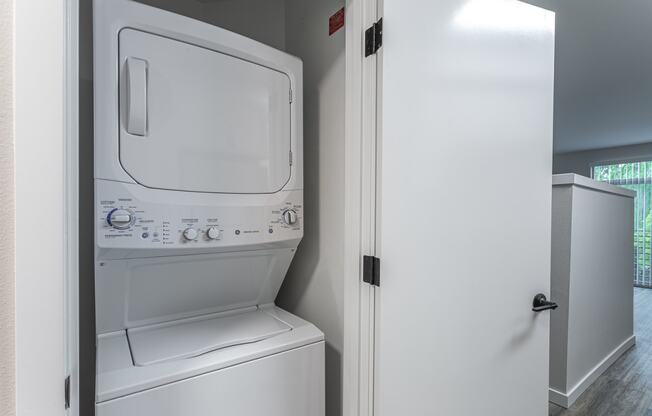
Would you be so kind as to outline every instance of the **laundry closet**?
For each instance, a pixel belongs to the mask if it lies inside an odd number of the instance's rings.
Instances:
[[[548,315],[531,305],[549,292],[554,32],[554,14],[514,0],[455,0],[407,2],[392,0],[80,0],[79,122],[80,414],[104,416],[158,415],[391,416],[402,414],[507,415],[540,414],[547,406]]]
[[[88,139],[79,149],[83,155],[80,175],[87,179],[94,169],[96,179],[111,176],[104,167],[103,155],[113,152],[111,158],[121,159],[115,169],[127,171],[128,176],[119,177],[125,172],[119,172],[116,181],[130,181],[132,177],[146,189],[167,189],[171,183],[185,196],[190,195],[191,204],[210,205],[214,202],[194,198],[204,192],[220,195],[252,194],[273,195],[279,188],[304,189],[303,200],[281,202],[292,209],[274,208],[275,217],[292,214],[293,218],[270,220],[269,229],[224,229],[220,219],[201,218],[197,221],[216,221],[214,227],[207,223],[193,227],[190,221],[184,233],[205,233],[198,236],[183,234],[179,240],[185,245],[169,263],[159,261],[161,257],[169,254],[150,249],[169,234],[178,232],[161,223],[158,228],[153,224],[156,220],[150,219],[136,203],[131,207],[118,201],[100,201],[103,187],[95,184],[95,204],[89,181],[82,179],[80,204],[82,221],[104,224],[110,235],[102,235],[102,231],[95,231],[99,236],[112,241],[124,241],[137,231],[138,245],[116,243],[120,247],[107,256],[97,255],[107,247],[97,249],[95,266],[87,260],[91,257],[93,236],[86,232],[81,235],[81,270],[95,275],[95,287],[87,280],[80,283],[80,290],[87,296],[82,296],[81,327],[82,334],[81,351],[81,398],[83,413],[88,415],[98,403],[108,402],[174,381],[165,375],[144,374],[139,387],[124,390],[121,386],[134,384],[133,373],[120,375],[114,370],[121,366],[147,371],[162,362],[174,367],[174,361],[187,363],[189,358],[201,356],[214,350],[234,348],[232,344],[260,343],[260,339],[276,338],[291,326],[290,334],[301,333],[301,325],[292,325],[292,318],[282,317],[275,321],[240,322],[227,316],[234,310],[242,310],[260,303],[273,302],[277,291],[276,304],[312,323],[324,333],[321,337],[327,339],[321,358],[313,364],[319,380],[313,387],[321,390],[321,395],[316,393],[302,394],[294,385],[294,394],[307,395],[305,399],[314,402],[313,407],[325,409],[330,414],[340,414],[342,381],[343,317],[343,239],[344,225],[341,221],[344,207],[344,174],[343,170],[344,142],[345,39],[343,1],[248,0],[190,1],[168,1],[146,0],[138,3],[134,8],[127,7],[124,15],[115,18],[128,20],[133,14],[165,11],[163,18],[170,17],[167,30],[174,31],[177,25],[182,26],[190,19],[201,20],[200,30],[207,27],[206,23],[234,34],[234,43],[247,42],[254,50],[258,41],[261,45],[261,54],[266,59],[274,62],[274,50],[278,51],[279,60],[297,69],[288,77],[280,71],[263,71],[264,65],[257,68],[250,64],[253,58],[246,57],[239,61],[229,59],[231,51],[224,51],[223,57],[212,61],[213,66],[201,69],[189,76],[204,75],[218,83],[226,78],[226,84],[205,87],[232,93],[229,100],[207,96],[202,98],[201,90],[190,91],[186,87],[191,83],[180,85],[165,77],[184,79],[184,71],[191,72],[204,62],[211,62],[211,58],[204,60],[210,46],[200,45],[203,49],[187,47],[193,40],[183,39],[184,44],[174,41],[174,35],[166,33],[148,33],[145,29],[135,30],[127,24],[120,31],[117,45],[122,74],[118,73],[120,89],[129,88],[128,92],[120,91],[118,99],[128,110],[119,115],[128,119],[120,121],[125,130],[119,133],[135,139],[130,143],[122,138],[118,148],[112,145],[113,140],[98,139],[107,128],[98,127],[98,113],[107,109],[98,109],[98,90],[105,81],[97,79],[103,68],[98,68],[98,61],[112,65],[113,56],[102,56],[98,49],[98,28],[107,13],[99,14],[90,9],[90,2],[82,6],[80,16],[83,32],[81,38],[81,102],[93,102],[93,84],[95,89],[95,123],[89,107],[84,108],[80,117],[81,136]],[[174,145],[178,136],[187,134],[183,141],[212,134],[197,127],[213,114],[230,114],[237,118],[239,113],[247,117],[247,111],[239,112],[242,106],[252,106],[251,119],[232,119],[233,125],[224,127],[229,135],[255,135],[259,133],[258,119],[266,120],[272,131],[270,142],[257,144],[270,145],[269,149],[253,149],[249,143],[238,149],[229,148],[238,141],[216,148],[205,148],[197,141],[197,155],[191,155],[185,167],[171,166],[168,162],[176,157]],[[272,255],[267,262],[258,256],[212,263],[206,248],[199,248],[200,255],[193,257],[195,249],[187,242],[226,244],[230,233],[235,238],[246,238],[248,233],[263,231],[268,235],[283,239],[283,233],[296,223],[300,225],[298,237],[288,237],[297,241],[302,240],[298,249],[292,248],[280,256]],[[194,337],[186,332],[195,324],[192,320],[200,316],[198,325],[212,325],[200,317],[227,314],[221,322],[234,321],[227,328],[217,321],[211,330],[213,334],[223,334],[222,340],[209,339],[202,338],[201,331],[186,345],[178,345],[170,350],[160,350],[153,355],[145,354],[139,362],[139,351],[153,351],[151,343],[166,345],[179,341],[180,337]],[[249,97],[255,96],[264,85],[272,85],[268,96],[276,100],[256,114]],[[167,322],[176,321],[190,320],[189,325],[179,332],[169,332],[165,339],[157,338],[166,328]],[[271,166],[232,162],[228,158],[236,158],[253,150],[256,161],[267,160]],[[171,122],[167,127],[162,125],[168,115],[172,121],[176,115],[192,122],[178,130]],[[129,405],[105,414],[146,411],[142,404]],[[200,278],[193,279],[194,272],[212,277],[213,270],[226,268],[215,274],[224,276],[226,280],[210,279],[210,283]],[[210,372],[208,367],[177,376],[179,381]],[[150,328],[158,334],[153,337],[139,337],[137,328]],[[158,198],[166,198],[171,207],[179,204],[174,193],[167,197],[164,192],[158,192]],[[197,115],[197,103],[192,100],[195,93],[200,101],[205,98],[205,112]],[[156,115],[157,107],[163,111],[169,111],[161,103],[173,101],[172,110],[167,116]],[[130,336],[107,339],[105,334],[123,331],[125,327]],[[207,127],[218,137],[222,125],[207,123]],[[264,114],[265,108],[283,108],[288,108],[279,114]],[[267,169],[262,182],[255,178],[257,168]],[[260,250],[273,245],[271,237],[254,250]],[[200,153],[212,151],[216,159],[207,161]],[[96,210],[104,202],[108,204],[91,218],[89,208]],[[274,116],[291,120],[287,125],[279,125]],[[133,284],[138,278],[133,278],[143,268],[148,271],[139,278],[141,283]],[[95,30],[95,50],[90,43],[89,36]],[[139,105],[144,106],[143,115],[133,115]],[[138,102],[138,88],[143,88],[143,102]],[[229,122],[225,117],[216,116],[216,123]],[[116,276],[130,275],[116,285]],[[94,149],[88,144],[94,140],[92,128],[96,129]],[[251,303],[244,292],[248,290],[253,292]],[[112,8],[112,2],[105,2],[100,7]],[[239,411],[237,407],[233,408],[223,407],[223,411]],[[201,411],[191,407],[184,408],[186,412]],[[192,107],[193,115],[183,111],[188,107]],[[296,379],[296,383],[311,384],[305,380]],[[160,277],[167,274],[171,280],[167,282]],[[143,349],[139,349],[137,338],[141,338]],[[110,272],[114,265],[123,271]],[[179,57],[190,60],[194,62],[179,62]],[[251,333],[239,328],[256,328]],[[233,281],[247,281],[239,287]],[[142,138],[153,139],[148,146]],[[297,170],[303,169],[303,175],[294,175]],[[152,378],[160,377],[161,382],[151,382]],[[98,413],[107,412],[99,404]],[[183,298],[184,286],[187,290],[185,300],[178,300]],[[274,160],[282,160],[285,164],[278,163],[274,166]],[[94,167],[90,162],[95,151]],[[291,407],[286,407],[283,411],[291,413]],[[227,202],[227,204],[238,206],[238,202]],[[246,207],[235,208],[235,214]],[[138,284],[143,292],[136,294]],[[273,377],[284,378],[279,372]],[[262,281],[256,281],[255,275],[259,275]],[[211,240],[210,233],[215,233],[215,239]],[[132,361],[121,364],[127,357]],[[187,176],[177,173],[176,167]],[[123,257],[124,261],[110,261]],[[195,221],[194,217],[181,220]],[[294,377],[293,372],[284,377]],[[138,86],[139,76],[143,84]],[[192,258],[188,262],[178,260]],[[195,290],[189,289],[193,285],[197,286]],[[246,360],[258,358],[253,355]],[[283,57],[281,52],[287,54],[288,58]],[[113,379],[105,374],[114,374]],[[203,262],[206,266],[195,266]],[[316,414],[306,408],[307,413]],[[157,73],[163,72],[157,80]],[[238,85],[238,79],[245,80]],[[110,143],[106,148],[102,143]],[[244,201],[245,206],[252,201]],[[259,295],[266,291],[269,295]],[[191,100],[184,104],[183,99]],[[314,342],[317,338],[303,344]],[[98,335],[97,350],[95,343]]]

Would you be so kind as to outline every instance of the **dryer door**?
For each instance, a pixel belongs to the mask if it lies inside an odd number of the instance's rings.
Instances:
[[[291,122],[291,83],[287,74],[232,56],[176,40],[131,29],[123,29],[119,34],[120,54],[120,162],[128,174],[137,182],[147,187],[173,190],[220,193],[272,193],[281,190],[290,178]]]

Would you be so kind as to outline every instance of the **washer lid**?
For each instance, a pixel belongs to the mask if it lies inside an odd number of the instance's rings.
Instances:
[[[136,366],[133,362],[126,331],[119,331],[97,336],[97,358],[96,399],[98,403],[159,387],[171,383],[188,379],[200,375],[228,368],[234,368],[239,365],[272,356],[279,353],[294,351],[311,344],[321,350],[323,346],[314,344],[323,342],[324,334],[313,325],[271,304],[260,309],[292,327],[292,330],[260,341],[221,349],[189,359],[174,360],[156,365]]]
[[[290,326],[262,310],[255,308],[244,311],[218,316],[201,317],[146,327],[126,330],[134,363],[138,366],[145,366],[163,362],[194,357],[223,348],[260,341],[291,330]]]
[[[271,193],[279,191],[289,181],[291,173],[291,82],[287,74],[229,55],[180,41],[132,29],[123,29],[119,35],[120,95],[120,162],[127,173],[137,182],[147,187],[173,190],[220,193]]]

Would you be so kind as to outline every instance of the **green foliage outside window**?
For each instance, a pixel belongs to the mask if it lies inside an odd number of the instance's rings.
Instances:
[[[634,284],[641,286],[652,286],[652,272],[651,268],[652,262],[652,161],[613,164],[596,166],[593,169],[593,178],[596,180],[611,183],[637,192],[634,210],[634,267],[635,271]]]

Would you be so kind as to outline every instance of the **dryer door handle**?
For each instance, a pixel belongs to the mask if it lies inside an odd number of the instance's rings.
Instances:
[[[147,61],[132,57],[128,57],[126,63],[126,108],[127,112],[126,123],[127,132],[132,135],[145,136],[147,128]]]

